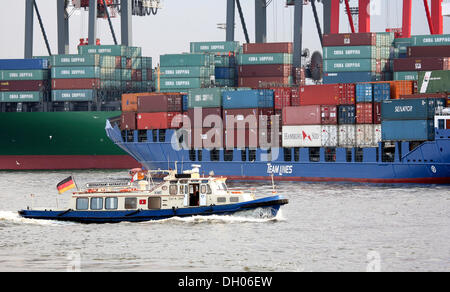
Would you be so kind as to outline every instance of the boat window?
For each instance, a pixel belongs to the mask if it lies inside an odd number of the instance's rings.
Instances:
[[[231,203],[235,203],[239,202],[239,197],[230,197],[230,201]]]
[[[212,191],[210,186],[208,183],[207,188],[207,194],[212,194]]]
[[[217,202],[220,203],[225,203],[226,201],[226,197],[217,197]]]
[[[153,142],[157,142],[158,140],[157,130],[152,130],[152,136]]]
[[[251,149],[253,150],[249,150],[249,161],[253,162],[256,161],[256,150]]]
[[[298,162],[300,159],[300,148],[296,147],[295,149],[294,147],[294,161]]]
[[[198,161],[202,161],[202,157],[203,151],[202,150],[198,150],[197,153]]]
[[[319,162],[320,160],[320,148],[315,147],[313,148],[309,148],[309,156],[310,162]]]
[[[149,197],[148,200],[148,209],[161,209],[161,197]]]
[[[217,184],[218,190],[222,190],[227,191],[227,185],[226,187],[225,183],[219,183]]]
[[[286,162],[290,162],[292,159],[292,149],[290,148],[284,148],[284,161]]]
[[[159,130],[159,142],[165,142],[166,140],[166,130]]]
[[[125,198],[125,209],[136,209],[137,207],[137,198]]]
[[[138,142],[147,142],[148,137],[147,136],[147,130],[139,130],[138,133]]]
[[[336,162],[336,148],[325,148],[325,161],[328,162]]]
[[[247,161],[247,154],[246,149],[242,149],[241,152],[241,157],[242,161]]]
[[[210,151],[210,160],[213,161],[219,161],[220,159],[220,154],[219,150],[215,149],[214,149]]]
[[[105,209],[108,210],[114,210],[118,209],[118,198],[106,198],[105,201]]]
[[[438,122],[438,129],[445,129],[445,120],[443,119],[439,119]]]
[[[89,200],[88,198],[77,198],[76,203],[76,209],[79,210],[88,210]]]
[[[196,151],[194,150],[190,150],[189,153],[189,158],[191,161],[195,161],[196,159]]]
[[[177,185],[170,185],[169,190],[169,194],[172,195],[177,195],[177,189],[178,189]]]
[[[103,208],[103,198],[93,197],[95,198],[91,198],[91,210],[102,210]]]
[[[206,185],[201,185],[201,192],[202,194],[206,194],[207,190]]]
[[[234,150],[224,150],[224,161],[233,161],[233,156]]]

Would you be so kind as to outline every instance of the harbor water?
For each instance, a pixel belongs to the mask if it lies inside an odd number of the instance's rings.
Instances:
[[[54,171],[50,172],[0,172],[0,271],[196,271],[251,272],[330,271],[450,271],[450,186],[340,184],[336,183],[306,183],[294,182],[276,183],[278,192],[289,199],[289,204],[283,207],[281,213],[274,219],[257,219],[258,212],[237,215],[170,219],[156,222],[108,224],[83,224],[23,219],[17,215],[17,211],[27,207],[66,208],[70,194],[57,195],[56,184],[68,176],[73,175],[78,185],[107,178],[114,179],[128,177],[125,171]],[[272,189],[270,183],[241,183],[229,182],[229,188],[256,188],[258,196],[271,195]]]

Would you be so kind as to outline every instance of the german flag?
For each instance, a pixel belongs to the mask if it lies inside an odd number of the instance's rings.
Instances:
[[[59,193],[60,194],[61,194],[72,189],[76,187],[76,185],[72,177],[73,176],[71,176],[67,178],[59,183],[58,182],[57,189]]]

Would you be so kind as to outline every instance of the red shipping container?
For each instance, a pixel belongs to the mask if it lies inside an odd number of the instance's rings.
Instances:
[[[292,125],[292,126],[299,125],[321,125],[321,105],[309,105],[311,106],[288,107],[284,108],[282,118],[283,116],[283,126]]]
[[[139,94],[137,101],[137,111],[140,113],[167,112],[182,112],[182,95],[174,93],[149,93],[147,94]]]
[[[131,80],[134,81],[142,81],[142,72],[141,70],[137,70],[133,69],[131,72]]]
[[[292,75],[292,65],[278,65],[247,65],[238,67],[238,75],[241,77],[288,77]]]
[[[352,33],[348,34],[323,34],[323,47],[338,46],[376,46],[377,42],[375,33]]]
[[[277,53],[283,53],[292,54],[293,52],[293,43],[289,42],[286,42],[282,43],[247,43],[243,45],[243,53],[246,54],[256,54]]]
[[[374,122],[374,111],[373,104],[371,103],[357,103],[356,108],[356,123],[359,124],[373,124]]]
[[[411,57],[450,57],[450,46],[419,46],[415,47],[408,47],[408,56]]]
[[[421,71],[444,70],[450,70],[450,58],[446,57],[425,57],[421,58],[414,58],[394,59],[394,71]]]
[[[381,124],[381,103],[373,103],[373,114],[374,124]]]
[[[272,88],[273,91],[274,89],[274,105],[275,109],[282,109],[285,107],[291,106],[292,88],[288,87],[279,87],[277,88]]]
[[[187,115],[191,124],[191,128],[201,128],[205,127],[207,128],[212,126],[210,125],[205,125],[205,120],[207,117],[212,116],[218,116],[221,120],[222,122],[222,109],[220,108],[197,108],[195,109],[188,109]],[[202,124],[196,125],[195,123],[197,122],[195,118],[196,114],[201,116],[201,118],[198,118],[198,122]],[[210,117],[206,122],[209,123],[215,120],[215,117]],[[219,125],[215,125],[215,127],[219,127]]]
[[[163,129],[180,128],[182,125],[181,121],[182,117],[181,113],[177,112],[163,112],[161,113],[139,113],[137,116],[137,129],[140,130],[159,129]],[[180,120],[177,119],[178,122],[176,122],[173,124],[178,126],[172,126],[172,122],[177,115]]]
[[[400,95],[400,99],[408,99],[421,98],[419,99],[426,98],[441,98],[450,99],[450,93],[425,93],[423,94]]]
[[[224,131],[224,137],[225,147],[229,149],[232,148],[255,148],[259,147],[259,131],[256,129],[236,129],[228,130],[228,129]]]
[[[300,106],[300,102],[299,89],[298,87],[294,87],[292,88],[291,89],[291,106]]]
[[[348,105],[355,104],[355,84],[330,84],[328,85],[317,85],[305,86],[299,87],[299,103],[301,106],[310,105]]]
[[[224,128],[228,128],[228,123],[233,124],[235,128],[250,128],[257,129],[259,126],[259,116],[260,110],[255,108],[256,109],[223,109],[223,122]],[[244,122],[245,120],[245,124],[243,124]]]
[[[0,91],[46,91],[48,88],[48,81],[46,80],[31,81],[25,80],[18,80],[16,81],[0,81]]]
[[[71,89],[73,90],[94,89],[100,89],[100,79],[52,79],[51,84],[52,82],[52,89],[57,90],[67,90]]]
[[[290,79],[289,77],[242,77],[238,79],[238,81],[239,87],[260,88],[269,88],[274,86],[278,86],[289,85]]]
[[[122,57],[120,56],[116,56],[115,59],[115,68],[117,69],[121,69],[122,65]]]
[[[321,108],[321,124],[324,125],[337,125],[338,121],[337,120],[337,106],[332,106],[322,105]]]
[[[123,112],[121,116],[121,124],[120,126],[121,130],[136,130],[137,126],[136,119],[136,112]]]
[[[206,148],[207,149],[220,148],[224,148],[224,133],[222,129],[216,127],[214,128],[195,128],[190,131],[190,147],[196,149]]]

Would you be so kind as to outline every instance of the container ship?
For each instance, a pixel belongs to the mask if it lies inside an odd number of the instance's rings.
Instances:
[[[352,33],[323,35],[323,83],[305,85],[305,71],[292,68],[292,43],[245,44],[238,48],[234,42],[214,42],[192,43],[190,53],[161,56],[161,66],[154,81],[158,92],[122,95],[122,116],[109,119],[106,128],[107,135],[113,142],[148,169],[188,169],[191,164],[201,164],[203,172],[240,180],[333,181],[379,183],[411,183],[450,184],[450,118],[447,106],[450,92],[450,35],[428,36],[414,36],[409,39],[396,39],[394,33]],[[200,72],[216,66],[214,78],[202,77]],[[215,81],[225,80],[234,86],[214,87]]]

